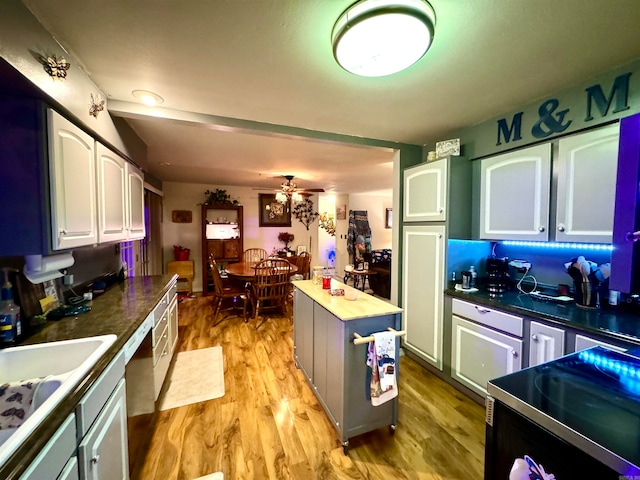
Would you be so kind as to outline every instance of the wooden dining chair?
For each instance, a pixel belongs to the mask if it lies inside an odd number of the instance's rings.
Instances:
[[[254,280],[251,283],[251,291],[250,300],[252,304],[254,317],[256,320],[263,311],[277,309],[281,310],[286,317],[287,315],[287,297],[290,287],[289,278],[291,274],[291,265],[286,259],[267,259],[256,265],[256,272]],[[257,328],[265,322],[264,320],[255,326]]]
[[[268,258],[269,254],[265,249],[259,248],[248,248],[243,253],[243,261],[246,263],[256,263],[263,260]]]
[[[214,283],[214,293],[212,302],[214,326],[218,325],[224,318],[221,319],[219,323],[217,320],[218,316],[222,310],[223,302],[228,299],[232,299],[233,301],[231,308],[239,308],[237,304],[238,300],[242,300],[243,318],[246,324],[248,322],[247,313],[247,293],[243,288],[233,285],[225,287],[216,262],[212,255],[209,258],[209,267],[210,267]]]
[[[309,279],[309,273],[311,262],[311,255],[307,252],[301,252],[296,258],[296,265],[298,269],[297,274],[302,275],[304,280]]]

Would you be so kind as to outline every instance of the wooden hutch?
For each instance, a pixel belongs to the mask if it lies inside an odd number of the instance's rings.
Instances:
[[[213,203],[215,204],[203,204],[201,217],[202,227],[202,278],[203,295],[207,295],[214,290],[213,281],[208,265],[208,257],[212,253],[217,263],[238,262],[242,260],[243,250],[243,207],[239,205]]]

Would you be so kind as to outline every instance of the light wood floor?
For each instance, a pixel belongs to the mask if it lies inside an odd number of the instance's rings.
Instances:
[[[179,351],[222,345],[224,358],[225,395],[217,399],[159,412],[148,450],[141,467],[135,468],[134,479],[190,480],[219,471],[224,472],[225,480],[248,479],[414,479],[473,480],[483,478],[484,434],[484,409],[406,357],[401,358],[399,369],[399,422],[394,436],[385,428],[350,439],[349,456],[344,455],[336,432],[293,361],[292,325],[286,317],[271,316],[257,331],[253,322],[245,324],[240,317],[231,316],[212,329],[210,299],[205,297],[184,301],[179,306]]]

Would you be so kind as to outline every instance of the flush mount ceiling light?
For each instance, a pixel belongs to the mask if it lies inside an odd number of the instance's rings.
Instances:
[[[405,69],[417,62],[428,50],[432,42],[435,30],[435,12],[429,3],[423,0],[362,0],[349,7],[337,20],[332,33],[333,52],[338,63],[346,70],[357,75],[373,77],[389,75]]]
[[[148,106],[154,106],[163,103],[163,98],[156,94],[152,92],[144,90],[132,90],[132,95],[137,98],[143,103]]]

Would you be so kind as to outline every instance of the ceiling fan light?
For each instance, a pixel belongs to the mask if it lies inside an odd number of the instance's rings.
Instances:
[[[303,201],[303,197],[302,196],[299,192],[295,191],[294,191],[291,198],[294,203],[300,203]]]
[[[278,191],[275,195],[275,200],[280,203],[285,203],[288,201],[288,197],[287,196],[284,192],[280,191]]]
[[[373,77],[389,75],[405,69],[417,62],[426,52],[432,43],[435,27],[435,13],[430,4],[423,0],[362,0],[345,11],[335,24],[332,35],[333,51],[337,62],[346,70],[357,75]]]

